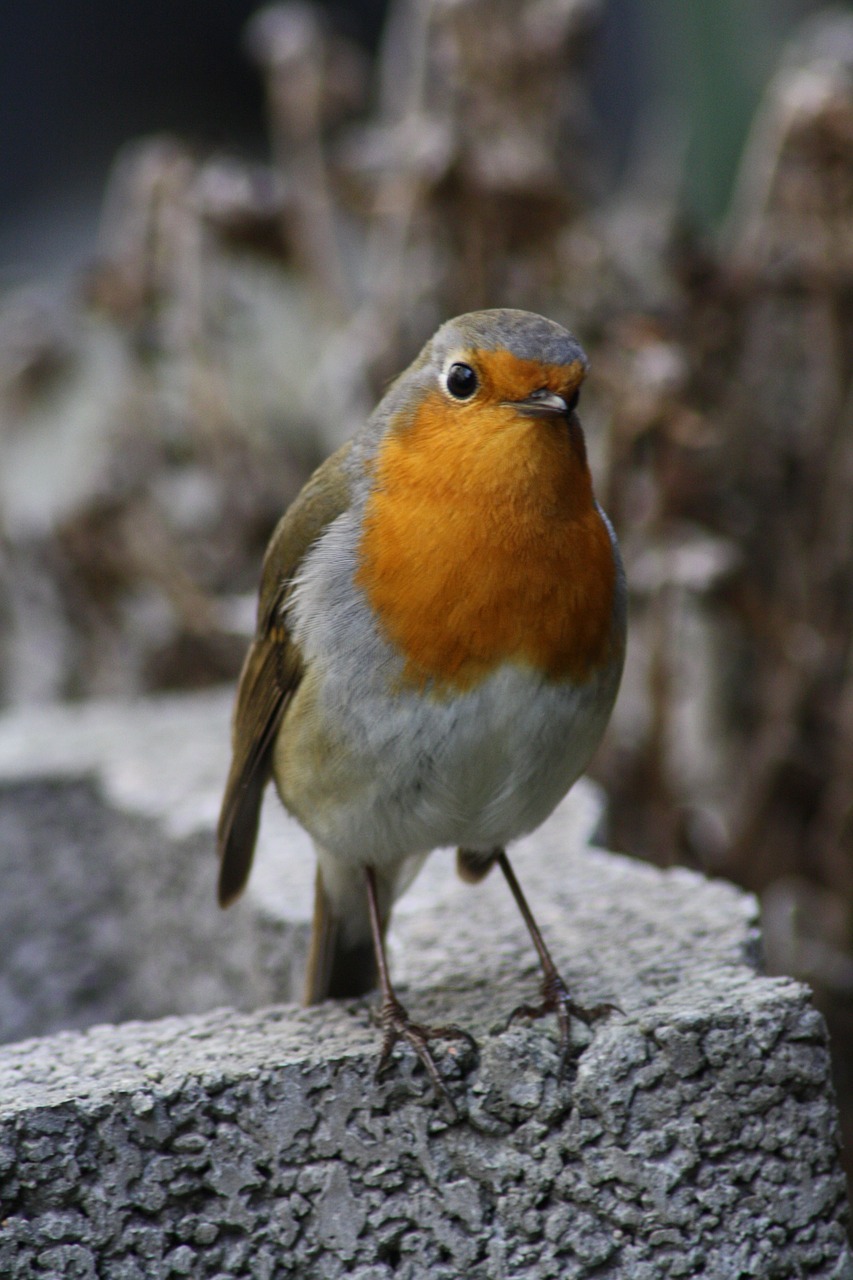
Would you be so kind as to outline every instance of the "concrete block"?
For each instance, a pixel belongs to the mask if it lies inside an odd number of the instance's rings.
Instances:
[[[479,1059],[450,1042],[441,1062],[461,1114],[455,1123],[429,1100],[420,1068],[402,1050],[398,1070],[378,1085],[373,1078],[378,1038],[365,1000],[315,1008],[209,1009],[217,999],[251,1008],[296,981],[308,912],[313,866],[306,840],[269,805],[253,893],[229,920],[209,905],[215,874],[210,837],[224,768],[227,700],[218,694],[129,707],[17,713],[0,721],[0,850],[18,912],[5,905],[0,1013],[22,1028],[31,996],[41,1027],[84,1026],[100,1018],[161,1018],[57,1032],[0,1048],[0,1275],[12,1277],[295,1277],[318,1280],[505,1280],[547,1277],[645,1278],[853,1277],[825,1027],[802,985],[758,973],[755,902],[731,887],[679,870],[665,872],[587,847],[600,811],[594,791],[583,785],[535,836],[519,844],[513,861],[566,977],[580,1001],[616,1000],[624,1012],[577,1034],[577,1053],[564,1080],[557,1079],[555,1030],[549,1021],[505,1029],[507,1012],[536,991],[536,959],[507,891],[496,875],[474,888],[456,881],[447,851],[436,852],[398,911],[391,955],[411,1012],[422,1021],[454,1021],[478,1036]]]

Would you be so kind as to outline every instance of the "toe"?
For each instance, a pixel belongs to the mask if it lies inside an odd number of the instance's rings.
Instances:
[[[458,1118],[458,1111],[436,1062],[429,1043],[434,1039],[463,1040],[475,1055],[479,1050],[474,1037],[461,1028],[453,1026],[428,1027],[414,1022],[396,998],[384,1000],[379,1012],[379,1020],[383,1030],[383,1040],[375,1076],[377,1080],[381,1079],[391,1065],[391,1054],[398,1041],[403,1040],[411,1047],[423,1065],[432,1084],[436,1097],[447,1103],[454,1117]]]

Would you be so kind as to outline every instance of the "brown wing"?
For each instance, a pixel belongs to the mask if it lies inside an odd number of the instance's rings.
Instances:
[[[349,506],[349,486],[345,463],[350,447],[347,443],[318,468],[277,526],[265,555],[260,592],[256,634],[248,652],[239,681],[233,721],[232,760],[220,814],[217,836],[220,864],[218,898],[221,906],[228,906],[243,890],[251,868],[264,789],[271,776],[273,749],[289,703],[303,676],[301,655],[288,631],[285,610],[301,562],[322,531]]]

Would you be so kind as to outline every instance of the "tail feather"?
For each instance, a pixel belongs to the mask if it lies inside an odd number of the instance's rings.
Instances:
[[[309,1006],[328,998],[350,998],[367,994],[378,986],[378,971],[366,907],[366,892],[362,875],[358,871],[356,882],[349,886],[350,891],[334,909],[323,876],[322,868],[318,867],[315,884],[315,899],[312,934],[308,959],[304,1003]],[[359,883],[361,901],[357,900]],[[350,904],[353,910],[345,909]]]

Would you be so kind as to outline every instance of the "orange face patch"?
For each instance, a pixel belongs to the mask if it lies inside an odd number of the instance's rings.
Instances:
[[[405,656],[405,681],[446,691],[469,689],[505,661],[523,663],[554,679],[585,680],[611,656],[615,567],[609,535],[596,508],[579,429],[565,421],[523,417],[504,401],[522,398],[538,385],[565,392],[569,369],[559,365],[559,385],[548,367],[495,351],[486,367],[478,360],[483,389],[473,403],[452,404],[440,389],[428,393],[403,431],[389,430],[374,463],[372,492],[367,504],[356,581],[366,594],[387,639]],[[495,367],[503,356],[534,369]],[[556,385],[542,380],[546,369]]]
[[[506,349],[471,353],[484,388],[485,398],[507,401],[520,400],[540,387],[569,396],[582,384],[586,370],[578,360],[570,365],[556,365],[519,357]]]

